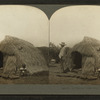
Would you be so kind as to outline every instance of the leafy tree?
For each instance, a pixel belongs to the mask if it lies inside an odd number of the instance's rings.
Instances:
[[[60,47],[55,45],[54,43],[50,42],[49,45],[49,60],[54,59],[56,59],[57,64],[59,61],[59,57],[58,56],[60,51]]]

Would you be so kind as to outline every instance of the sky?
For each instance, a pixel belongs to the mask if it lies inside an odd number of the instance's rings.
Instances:
[[[59,43],[64,42],[68,45],[67,46],[71,47],[75,45],[77,43],[83,40],[84,36],[86,36],[94,38],[100,40],[100,6],[84,5],[80,5],[82,6],[72,6],[64,7],[58,10],[51,16],[50,21],[50,41],[57,45],[59,45]]]
[[[44,46],[48,46],[48,42],[49,26],[49,22],[47,17],[45,13],[41,10],[35,7],[22,5],[0,5],[0,41],[2,41],[4,39],[5,35],[8,35],[20,38],[21,39],[23,39],[33,44],[33,45],[37,47]]]

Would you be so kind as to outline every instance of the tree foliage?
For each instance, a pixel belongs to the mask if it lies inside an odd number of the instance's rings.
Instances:
[[[49,60],[54,59],[55,59],[58,64],[59,61],[59,56],[58,56],[60,51],[60,47],[55,45],[54,43],[50,42],[49,45]]]

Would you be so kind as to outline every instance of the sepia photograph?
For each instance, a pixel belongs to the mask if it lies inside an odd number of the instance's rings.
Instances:
[[[100,84],[100,26],[100,6],[92,5],[75,5],[73,6],[69,6],[58,9],[51,17],[50,20],[50,44],[49,55],[50,60],[49,67],[49,83],[52,84],[91,84],[93,85]]]
[[[99,25],[100,27],[100,7],[95,5],[73,5],[69,6],[61,5],[63,6],[57,5],[40,6],[36,5],[0,5],[0,84],[45,84],[53,85],[51,84],[59,85],[57,84],[66,85],[95,85],[100,84],[100,30]],[[56,6],[57,8],[53,7]],[[48,9],[43,9],[46,8]]]
[[[38,99],[65,99],[70,97],[74,99],[79,98],[78,95],[80,95],[80,99],[85,99],[86,97],[85,95],[91,96],[92,99],[94,95],[100,95],[100,32],[100,4],[97,0],[93,1],[85,0],[57,0],[53,1],[47,0],[48,1],[40,0],[1,0],[0,3],[0,94],[2,99],[20,98],[27,99],[33,98]]]
[[[45,49],[48,49],[49,45],[48,39],[49,29],[49,21],[46,15],[43,11],[38,8],[32,6],[22,5],[0,5],[0,84],[48,84],[49,81],[48,76],[49,75],[47,63],[48,59],[48,52],[45,52]]]

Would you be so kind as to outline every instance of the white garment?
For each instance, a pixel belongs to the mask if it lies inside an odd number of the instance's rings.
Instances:
[[[65,46],[60,50],[59,56],[60,60],[66,53],[66,46]]]

